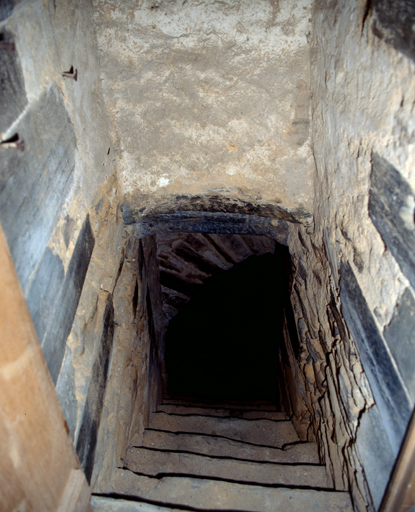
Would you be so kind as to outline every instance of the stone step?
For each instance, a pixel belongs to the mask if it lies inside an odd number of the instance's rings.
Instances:
[[[279,421],[289,419],[286,414],[287,413],[282,412],[263,410],[250,410],[230,408],[224,408],[202,407],[185,405],[162,404],[158,406],[158,412],[164,412],[169,414],[184,415],[198,415],[224,417],[232,417],[246,419],[267,419]]]
[[[124,462],[124,466],[133,472],[153,477],[187,475],[244,483],[275,485],[298,487],[331,488],[323,465],[306,465],[302,464],[294,465],[284,464],[251,462],[225,458],[213,458],[205,455],[160,451],[141,447],[137,448],[131,447],[127,452]]]
[[[253,420],[249,420],[234,418],[223,418],[207,416],[184,416],[168,414],[161,412],[156,412],[151,415],[150,420],[150,428],[164,431],[205,434],[224,437],[257,445],[276,447],[281,448],[283,445],[299,441],[299,440],[291,421]]]
[[[349,494],[345,492],[305,489],[295,489],[280,487],[268,487],[186,477],[164,477],[160,479],[137,475],[125,469],[116,469],[112,476],[112,488],[110,492],[120,495],[136,496],[146,501],[161,505],[190,507],[201,510],[227,510],[253,512],[283,511],[296,512],[353,512]]]
[[[97,496],[91,496],[91,502],[92,508],[94,512],[183,512],[183,509],[160,506],[137,501],[119,499]]]
[[[236,401],[218,402],[214,400],[200,400],[192,397],[180,398],[170,398],[164,397],[162,403],[166,405],[176,405],[203,407],[205,408],[210,407],[218,409],[227,409],[250,410],[273,411],[277,411],[277,408],[275,404],[269,401]]]
[[[220,456],[238,459],[262,462],[291,463],[300,463],[319,464],[320,462],[316,443],[302,443],[285,446],[285,449],[256,446],[237,441],[211,436],[197,434],[175,433],[166,432],[148,429],[144,431],[142,445],[149,448],[157,448],[163,450],[195,453],[214,456]]]

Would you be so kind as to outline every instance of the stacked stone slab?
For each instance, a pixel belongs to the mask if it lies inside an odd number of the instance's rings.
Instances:
[[[103,496],[93,496],[92,503],[95,512],[117,511],[122,512],[192,509],[197,510],[234,510],[263,512],[280,509],[295,511],[305,509],[315,511],[352,511],[349,493],[334,491],[326,474],[326,469],[320,462],[316,443],[300,442],[291,420],[282,412],[277,411],[270,404],[250,405],[202,404],[183,401],[166,400],[151,417],[149,427],[145,430],[141,440],[132,439],[121,467],[114,469],[111,486]]]

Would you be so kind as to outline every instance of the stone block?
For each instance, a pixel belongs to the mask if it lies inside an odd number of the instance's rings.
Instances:
[[[389,0],[374,0],[373,5],[375,15],[375,19],[373,25],[373,33],[378,37],[394,47],[394,48],[413,60],[415,60],[415,32],[413,28],[415,17],[415,3],[405,0],[395,0],[392,2]]]
[[[59,294],[56,298],[50,305],[50,318],[47,330],[41,342],[42,347],[53,381],[56,384],[61,367],[65,351],[67,338],[70,333],[86,275],[95,242],[90,223],[89,216],[87,216],[80,233]]]
[[[395,461],[396,453],[392,448],[387,435],[382,426],[382,420],[377,407],[373,406],[362,414],[356,436],[356,443],[375,507],[376,511],[378,509],[388,482]]]
[[[369,197],[369,215],[380,234],[385,244],[396,260],[415,289],[415,240],[413,206],[414,194],[409,184],[395,168],[385,159],[374,153],[372,157],[372,168]]]
[[[415,401],[415,304],[415,300],[411,291],[407,289],[396,306],[394,314],[390,323],[385,329],[384,336],[386,340],[413,401]]]
[[[84,412],[76,444],[76,449],[82,466],[89,483],[92,475],[96,447],[100,422],[104,401],[111,355],[113,345],[114,331],[114,308],[111,294],[109,293],[102,321],[102,333],[98,353],[93,366],[90,384],[88,390]]]
[[[8,30],[0,30],[0,44],[7,44],[12,45],[8,48],[4,47],[0,49],[0,133],[5,132],[10,125],[15,121],[24,109],[27,104],[27,100],[23,74],[19,57],[16,49],[14,45],[14,37]],[[8,2],[0,2],[0,21],[5,13],[12,10],[12,4]]]
[[[25,142],[25,152],[12,149],[0,149],[0,220],[4,230],[22,288],[26,294],[29,284],[29,276],[33,273],[43,254],[64,202],[71,188],[75,163],[76,137],[65,108],[61,91],[54,85],[49,88],[32,108],[25,114],[16,127],[16,131]]]
[[[367,376],[376,402],[383,427],[387,434],[394,452],[398,452],[412,412],[412,404],[399,374],[391,357],[385,341],[380,333],[350,264],[343,262],[340,267],[341,284],[340,293],[343,313],[349,330],[355,340],[364,369]]]
[[[65,271],[61,259],[55,255],[48,246],[45,251],[32,281],[28,292],[26,298],[29,309],[39,340],[42,342],[51,321],[51,311],[59,296],[65,277]]]

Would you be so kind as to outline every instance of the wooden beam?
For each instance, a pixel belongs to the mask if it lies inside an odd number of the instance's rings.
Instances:
[[[394,468],[391,478],[380,507],[379,512],[407,512],[414,509],[415,503],[415,410],[411,418],[406,435]]]
[[[90,492],[72,444],[59,402],[21,289],[3,231],[0,225],[0,424],[0,511],[28,510],[48,512],[84,512],[90,509]]]

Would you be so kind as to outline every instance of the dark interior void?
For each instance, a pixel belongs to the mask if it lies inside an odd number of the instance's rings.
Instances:
[[[282,338],[282,312],[287,286],[284,269],[288,251],[285,247],[277,245],[276,253],[259,256],[252,256],[228,271],[211,278],[169,323],[166,340],[166,366],[168,377],[167,391],[170,396],[182,396],[224,400],[271,400],[279,406],[278,371],[279,344]]]

